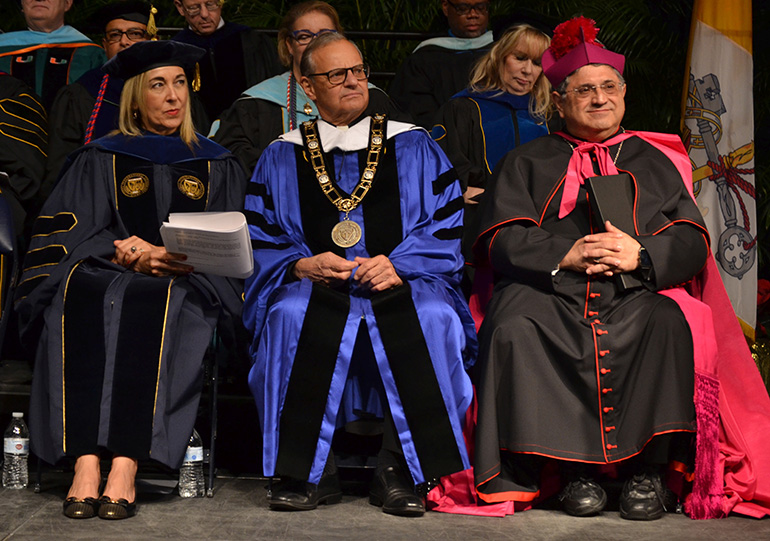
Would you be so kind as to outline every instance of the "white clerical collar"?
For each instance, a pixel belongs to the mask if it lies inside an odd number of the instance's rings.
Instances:
[[[327,152],[338,149],[344,152],[361,150],[367,147],[369,140],[369,133],[371,118],[368,116],[352,126],[337,127],[321,119],[316,123],[323,150]],[[421,129],[412,124],[389,120],[387,127],[387,137],[391,138],[399,134],[412,129]],[[301,130],[301,124],[299,128],[281,135],[278,139],[297,145],[303,145]]]

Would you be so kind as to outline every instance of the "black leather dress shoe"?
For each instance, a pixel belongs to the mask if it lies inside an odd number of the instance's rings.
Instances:
[[[562,503],[564,511],[569,515],[581,517],[596,515],[602,511],[606,505],[607,501],[607,497],[606,493],[602,487],[592,480],[581,477],[571,482],[564,488],[559,497]]]
[[[625,519],[632,520],[655,520],[661,518],[667,509],[666,502],[673,507],[675,503],[675,497],[671,491],[664,486],[658,473],[645,472],[633,476],[625,482],[619,503],[620,516]]]
[[[91,518],[97,515],[99,504],[96,498],[89,497],[84,499],[77,499],[73,497],[69,497],[63,503],[63,514],[69,518],[78,519],[84,519]]]
[[[383,512],[394,515],[409,517],[419,517],[425,513],[425,504],[423,499],[415,493],[413,484],[401,468],[394,466],[388,466],[377,473],[374,477],[370,491],[369,500],[370,504],[382,507]]]
[[[318,485],[301,480],[286,478],[273,486],[268,497],[269,508],[275,510],[297,511],[314,509],[320,504],[329,504],[340,503],[342,496],[338,475],[323,475]]]
[[[135,502],[129,503],[126,499],[112,500],[107,496],[103,496],[98,500],[99,505],[98,514],[99,518],[111,520],[118,520],[133,517],[136,513],[137,507]]]

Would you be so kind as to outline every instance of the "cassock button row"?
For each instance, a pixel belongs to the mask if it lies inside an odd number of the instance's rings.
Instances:
[[[611,369],[603,368],[601,368],[600,371],[601,374],[604,375],[611,372]]]
[[[603,411],[605,414],[610,412],[611,411],[615,410],[614,409],[613,407],[605,407],[604,406]]]
[[[599,354],[602,358],[603,357],[610,353],[610,350],[600,350]]]
[[[605,427],[605,432],[610,432],[616,428],[613,426],[607,426],[609,427]]]
[[[607,330],[597,329],[596,331],[597,335],[603,335],[608,334],[608,332]]]
[[[602,296],[601,295],[601,293],[593,292],[589,294],[590,298],[594,298]]]
[[[610,450],[618,447],[616,446],[618,445],[607,444],[606,447],[606,449]]]
[[[602,391],[603,394],[608,394],[606,393],[612,392],[612,388],[606,388],[602,389]]]
[[[596,311],[588,311],[588,316],[590,317],[597,316],[598,314],[598,312]]]

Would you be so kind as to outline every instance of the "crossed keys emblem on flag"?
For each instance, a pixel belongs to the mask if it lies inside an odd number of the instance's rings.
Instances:
[[[754,174],[754,169],[742,169],[737,167],[751,161],[754,155],[754,141],[750,142],[724,155],[720,155],[718,147],[723,132],[721,115],[727,112],[722,97],[718,78],[713,73],[696,80],[690,72],[688,97],[684,120],[694,120],[700,133],[696,134],[687,128],[684,135],[686,149],[689,155],[691,149],[704,149],[707,157],[707,164],[693,169],[693,180],[695,196],[700,192],[703,179],[715,182],[721,213],[726,227],[719,236],[716,258],[722,268],[731,275],[739,279],[753,266],[756,256],[756,239],[750,234],[750,219],[743,199],[744,195],[755,199],[755,188],[751,183],[742,178],[740,174]],[[738,225],[735,198],[741,211],[743,225]]]

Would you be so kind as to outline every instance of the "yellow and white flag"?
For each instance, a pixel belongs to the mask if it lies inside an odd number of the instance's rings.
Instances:
[[[757,274],[756,217],[754,167],[752,16],[751,0],[695,0],[688,58],[688,69],[685,84],[682,134],[693,168],[693,180],[696,199],[711,234],[711,245],[726,289],[747,336],[753,339],[756,320]]]

